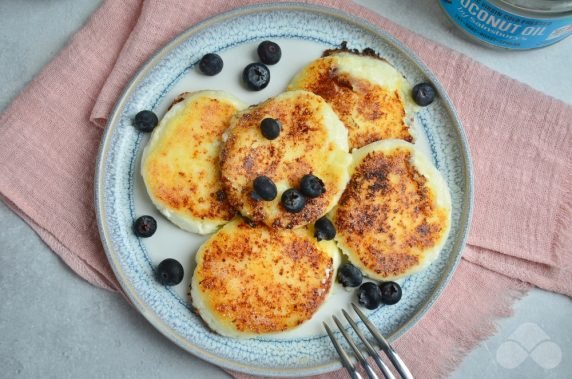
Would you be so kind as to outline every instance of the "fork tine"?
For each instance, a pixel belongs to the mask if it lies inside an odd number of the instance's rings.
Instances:
[[[360,339],[364,344],[369,354],[374,360],[386,379],[395,379],[395,377],[384,362],[382,361],[380,356],[377,352],[365,337],[351,317],[346,311],[342,309],[342,312]]]
[[[335,315],[333,319],[337,326],[340,331],[350,346],[354,353],[354,354],[365,370],[367,375],[371,379],[378,379],[378,377],[373,370],[361,352],[357,347],[352,339],[346,331],[344,327]]]
[[[329,337],[342,361],[342,365],[345,367],[349,374],[352,379],[362,379],[361,375],[357,372],[355,368],[351,362],[348,355],[339,343],[333,334],[330,328],[326,322],[322,322],[325,328]]]
[[[352,306],[354,310],[359,317],[364,323],[367,328],[371,333],[379,344],[381,348],[387,355],[401,376],[406,379],[413,379],[413,376],[409,370],[405,365],[403,361],[395,351],[389,344],[381,334],[377,328],[372,324],[358,307],[352,302]]]

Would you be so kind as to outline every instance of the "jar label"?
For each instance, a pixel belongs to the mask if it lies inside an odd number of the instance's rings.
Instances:
[[[572,34],[572,17],[550,18],[530,18],[517,15],[504,10],[492,4],[486,0],[440,0],[442,7],[455,23],[472,36],[496,46],[512,49],[528,49],[546,46],[557,42]]]

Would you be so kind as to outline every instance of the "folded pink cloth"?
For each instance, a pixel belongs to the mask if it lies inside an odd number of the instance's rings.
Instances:
[[[395,343],[416,377],[440,377],[453,370],[467,352],[493,332],[495,318],[509,315],[512,302],[532,285],[572,297],[572,107],[547,96],[487,68],[464,56],[423,38],[349,1],[320,0],[311,2],[336,7],[375,23],[395,36],[417,53],[437,76],[455,103],[468,136],[474,162],[475,186],[475,210],[470,237],[461,262],[451,282],[437,302],[420,322]],[[120,290],[103,252],[96,225],[93,201],[94,166],[102,130],[92,124],[103,126],[120,92],[137,69],[151,54],[178,33],[205,18],[229,9],[261,1],[235,0],[219,1],[149,0],[107,0],[64,49],[0,116],[0,193],[5,202],[26,221],[71,268],[94,285],[116,291]],[[342,377],[344,373],[339,371],[327,377]]]

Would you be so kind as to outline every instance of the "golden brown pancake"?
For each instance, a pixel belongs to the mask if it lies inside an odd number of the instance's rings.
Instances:
[[[451,210],[451,201],[447,186],[443,178],[426,157],[411,144],[398,140],[387,140],[374,143],[360,149],[354,150],[350,181],[338,205],[333,212],[333,221],[337,230],[336,238],[338,245],[353,264],[360,268],[367,276],[379,280],[389,280],[399,278],[421,270],[435,259],[446,240],[450,226]]]
[[[321,97],[306,91],[289,91],[236,114],[232,119],[230,128],[225,134],[225,142],[221,157],[221,167],[224,188],[231,205],[241,212],[244,216],[272,227],[283,228],[293,228],[312,223],[333,208],[341,195],[349,178],[348,169],[351,159],[348,149],[346,129],[331,108]],[[305,174],[312,174],[324,181],[326,192],[317,198],[308,199],[305,208],[300,213],[288,213],[280,203],[282,193],[288,188],[298,188],[300,181]],[[267,176],[276,184],[278,195],[273,201],[254,200],[252,196],[254,179],[259,176]],[[260,132],[260,123],[265,118],[278,119],[282,126],[282,130],[278,138],[271,140],[266,139]]]
[[[197,266],[194,273],[191,286],[191,297],[194,308],[212,330],[222,335],[233,337],[246,337],[286,331],[295,327],[310,319],[322,304],[330,292],[339,260],[339,253],[333,241],[317,241],[307,227],[290,230],[269,228],[262,224],[253,227],[240,217],[223,227],[200,248],[196,256]]]
[[[231,220],[237,214],[226,199],[220,178],[219,158],[221,146],[221,135],[228,128],[232,114],[245,107],[241,102],[230,95],[221,91],[202,91],[193,93],[184,93],[178,97],[153,132],[143,153],[141,171],[148,193],[155,206],[170,220],[183,229],[202,234],[211,233],[221,225]]]
[[[414,112],[416,108],[411,97],[411,87],[403,75],[385,61],[377,57],[360,55],[346,51],[329,51],[328,55],[314,61],[298,73],[287,88],[291,90],[301,89],[313,92],[324,98],[332,107],[349,131],[349,148],[358,148],[382,139],[401,139],[413,143],[414,135],[410,127],[414,122]]]

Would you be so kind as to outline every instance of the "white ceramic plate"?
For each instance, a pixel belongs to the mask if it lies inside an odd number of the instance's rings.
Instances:
[[[371,47],[397,68],[413,83],[432,81],[439,94],[438,100],[418,113],[419,136],[418,142],[444,176],[450,188],[453,207],[451,233],[439,259],[423,272],[402,281],[404,296],[397,305],[382,307],[370,313],[370,318],[390,340],[395,340],[415,324],[434,302],[450,278],[458,262],[468,229],[472,205],[472,174],[466,139],[452,104],[436,79],[420,61],[397,41],[378,28],[361,20],[332,9],[302,4],[274,4],[242,8],[210,19],[184,32],[161,50],[143,66],[125,90],[111,116],[101,145],[96,173],[96,207],[100,233],[108,258],[123,289],[136,307],[157,329],[184,349],[219,366],[259,375],[295,376],[324,373],[341,367],[334,350],[320,325],[321,321],[349,305],[351,294],[336,286],[332,297],[311,321],[294,331],[275,336],[247,340],[222,337],[210,332],[199,318],[190,311],[187,290],[194,268],[194,253],[206,238],[178,229],[156,211],[147,195],[140,174],[140,155],[149,137],[132,128],[132,119],[139,110],[151,109],[161,117],[173,99],[181,92],[208,89],[223,89],[251,104],[257,103],[282,92],[294,74],[326,49],[334,47],[347,40],[351,48]],[[276,41],[282,48],[282,61],[271,67],[271,83],[264,91],[256,92],[247,91],[240,82],[241,71],[247,64],[257,60],[256,49],[258,43],[266,39]],[[185,278],[180,285],[168,288],[158,284],[154,278],[154,266],[167,257],[178,259],[186,269]],[[223,71],[215,77],[202,76],[197,70],[197,61],[208,52],[215,52],[221,55],[225,63]],[[147,240],[135,237],[132,231],[133,221],[142,214],[150,214],[158,220],[158,232]]]

